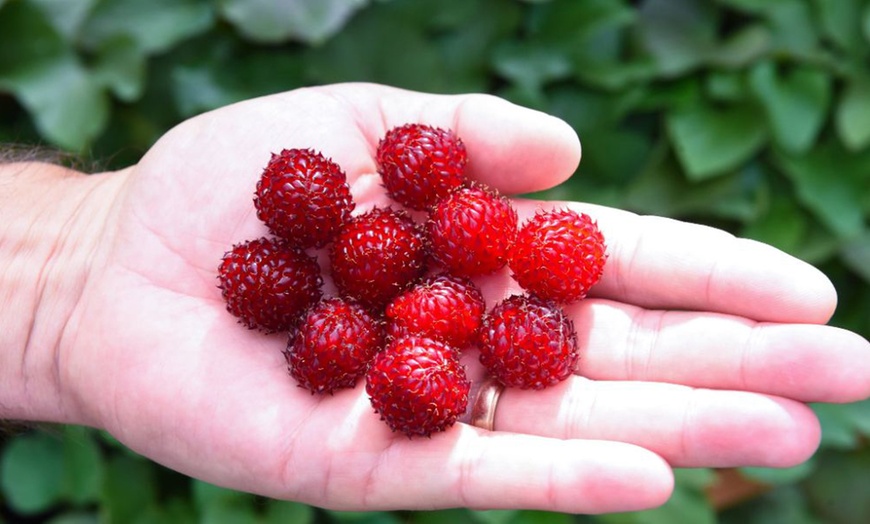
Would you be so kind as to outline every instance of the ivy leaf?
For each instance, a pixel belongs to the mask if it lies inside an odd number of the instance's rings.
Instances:
[[[814,143],[824,122],[830,102],[831,94],[830,78],[823,72],[804,66],[796,66],[787,72],[779,71],[772,62],[762,62],[752,69],[749,75],[749,84],[764,106],[776,141],[786,150],[797,153],[807,151]]]
[[[867,284],[870,284],[870,231],[865,231],[862,235],[857,237],[853,240],[844,244],[841,249],[840,253],[842,261],[857,274],[862,277]]]
[[[747,66],[769,51],[772,44],[772,38],[768,28],[760,24],[753,24],[741,29],[731,36],[717,48],[710,53],[709,60],[714,65],[735,69]]]
[[[22,515],[31,515],[47,511],[60,501],[63,493],[64,465],[64,455],[63,444],[57,437],[41,432],[35,432],[18,436],[4,447],[0,469],[0,483],[6,503],[16,512]]]
[[[781,153],[774,156],[776,162],[794,184],[798,198],[804,205],[812,211],[827,228],[841,238],[853,238],[863,230],[863,214],[860,198],[862,194],[861,187],[864,174],[870,165],[870,156],[859,157],[851,156],[834,144],[824,144],[803,155],[798,156]]]
[[[0,11],[0,35],[17,42],[15,46],[0,46],[0,90],[11,91],[32,116],[42,136],[64,148],[77,151],[89,144],[104,128],[108,117],[108,100],[100,85],[85,71],[73,50],[45,17],[44,13],[27,2],[14,2]]]
[[[65,498],[74,504],[81,505],[97,501],[99,497],[104,474],[104,466],[101,453],[90,429],[79,426],[65,426],[63,432],[63,445],[65,470],[64,481],[64,488]]]
[[[436,48],[430,44],[424,27],[407,22],[401,12],[390,10],[384,13],[374,13],[370,10],[361,13],[338,35],[320,47],[309,48],[304,58],[309,67],[306,73],[309,79],[317,83],[332,83],[352,80],[375,82],[410,89],[439,92],[449,88],[443,59]],[[390,8],[394,4],[387,4],[384,9]]]
[[[108,87],[119,99],[129,102],[138,99],[141,95],[144,87],[146,63],[146,55],[134,40],[128,36],[120,35],[102,42],[97,52],[93,68],[93,75],[100,83]]]
[[[77,37],[82,25],[98,0],[80,0],[71,2],[68,0],[29,0],[43,11],[56,30],[68,41],[73,42]]]
[[[836,127],[841,140],[848,149],[856,151],[864,148],[870,144],[870,79],[864,78],[859,78],[851,81],[847,86],[836,110],[835,119]]]
[[[90,49],[101,49],[106,42],[122,37],[129,37],[147,54],[154,54],[167,51],[180,42],[191,37],[202,33],[212,27],[215,19],[213,9],[207,0],[152,0],[148,3],[137,0],[101,0],[82,27],[81,36],[84,46]]]
[[[823,0],[814,0],[815,11],[818,15],[819,23],[824,35],[832,42],[843,50],[852,52],[857,54],[862,52],[863,45],[861,34],[860,19],[862,0],[839,0],[835,1]]]
[[[156,485],[155,466],[150,462],[140,457],[125,454],[116,456],[106,464],[101,501],[108,522],[133,522],[135,517],[154,506],[156,499]]]
[[[494,51],[493,66],[500,75],[514,83],[532,90],[539,89],[549,82],[567,77],[571,72],[572,66],[567,56],[554,49],[532,44],[521,44],[517,42],[505,42]]]
[[[756,111],[752,106],[744,104],[727,107],[710,106],[703,102],[693,106],[671,111],[667,117],[666,124],[677,154],[690,179],[695,180],[702,180],[720,175],[734,169],[754,156],[767,141],[767,133],[765,128],[756,117]]]
[[[311,44],[321,44],[339,31],[355,12],[367,4],[367,0],[301,0],[289,2],[277,0],[220,0],[219,5],[222,14],[247,38],[255,42],[276,43],[288,40],[297,40]]]
[[[859,451],[845,452],[830,452],[822,454],[818,471],[804,483],[811,506],[822,522],[835,523],[850,523],[865,522],[867,515],[870,515],[870,485],[867,481],[867,472],[870,468],[870,450],[864,449]]]
[[[650,0],[642,3],[638,11],[638,28],[640,40],[656,62],[662,75],[669,77],[677,76],[703,63],[714,48],[717,24],[716,11],[710,3],[687,0]]]

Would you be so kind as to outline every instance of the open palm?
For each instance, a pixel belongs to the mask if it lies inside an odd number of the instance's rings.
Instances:
[[[311,147],[336,161],[347,172],[358,211],[386,202],[373,162],[377,140],[391,127],[412,121],[453,128],[467,144],[471,177],[513,194],[553,187],[573,173],[581,154],[576,136],[562,121],[486,96],[432,96],[371,85],[349,84],[302,90],[244,102],[190,120],[166,134],[135,167],[108,175],[122,181],[93,271],[67,333],[69,376],[89,410],[87,422],[107,429],[133,449],[183,473],[232,488],[334,508],[353,509],[468,507],[519,507],[578,512],[630,510],[662,504],[672,490],[671,466],[793,465],[811,456],[819,440],[819,424],[803,401],[852,401],[870,395],[867,342],[853,334],[825,325],[837,301],[830,283],[816,270],[773,249],[707,228],[583,204],[515,201],[522,219],[540,207],[571,206],[595,216],[608,241],[610,257],[603,278],[591,297],[568,308],[580,335],[581,360],[576,377],[544,392],[508,391],[501,396],[493,433],[461,423],[427,440],[395,434],[377,418],[361,386],[329,396],[313,396],[290,380],[282,354],[286,337],[246,330],[227,312],[216,285],[216,267],[230,245],[267,233],[253,211],[253,188],[270,154],[283,148]],[[490,305],[517,288],[505,272],[479,280]]]

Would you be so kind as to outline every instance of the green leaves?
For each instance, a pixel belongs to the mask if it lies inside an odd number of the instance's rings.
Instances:
[[[11,507],[23,516],[46,512],[62,502],[82,505],[97,501],[103,478],[103,467],[99,449],[88,431],[81,428],[70,426],[63,429],[59,435],[42,432],[35,432],[22,435],[14,439],[4,448],[0,463],[0,485]]]
[[[367,0],[305,0],[290,2],[279,2],[271,0],[220,0],[219,4],[221,12],[244,36],[254,41],[268,43],[282,42],[291,39],[313,44],[321,44],[340,30],[349,18],[360,8],[367,4]]]
[[[806,151],[813,145],[827,114],[831,96],[831,87],[830,78],[822,71],[807,66],[797,66],[784,71],[778,69],[770,60],[760,63],[752,69],[749,75],[749,83],[765,108],[773,135],[779,145],[788,151],[798,153]]]
[[[702,104],[671,112],[667,119],[667,127],[677,153],[689,177],[696,180],[701,180],[722,174],[745,162],[758,152],[767,139],[766,129],[760,125],[751,106],[741,105],[734,107],[718,107]]]
[[[37,127],[49,140],[69,149],[80,149],[101,131],[108,117],[108,100],[97,82],[89,76],[76,54],[68,48],[62,36],[40,10],[26,2],[18,1],[0,9],[0,35],[20,43],[16,46],[0,45],[0,90],[11,91],[33,116]]]

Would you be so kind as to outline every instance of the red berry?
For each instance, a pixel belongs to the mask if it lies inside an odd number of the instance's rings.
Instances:
[[[568,210],[556,210],[548,212],[539,212],[521,227],[511,253],[510,267],[516,280],[525,290],[542,298],[563,303],[568,303],[584,298],[591,287],[601,278],[606,260],[606,248],[603,236],[594,221],[587,215]]]
[[[464,144],[452,131],[421,124],[407,124],[403,126],[391,129],[379,143],[376,156],[378,169],[389,196],[399,203],[412,209],[421,210],[427,209],[453,190],[463,185],[466,181],[464,170],[468,159]]]
[[[258,216],[269,228],[273,234],[285,238],[302,247],[322,247],[338,232],[342,224],[349,218],[354,206],[345,174],[335,162],[310,149],[285,149],[279,154],[273,154],[257,185],[254,202]]]
[[[443,274],[428,278],[398,296],[387,306],[386,313],[389,334],[395,338],[406,335],[417,335],[440,340],[460,350],[475,341],[485,309],[484,297],[478,287],[468,279]]]
[[[324,299],[308,310],[297,329],[291,333],[285,355],[291,376],[303,387],[314,393],[331,393],[337,389],[353,387],[358,379],[364,375],[368,364],[377,352],[382,349],[384,342],[383,326],[360,305],[337,297]]]
[[[249,328],[257,328],[267,332],[272,332],[289,330],[297,318],[311,305],[320,299],[322,281],[317,260],[282,239],[260,238],[236,245],[225,254],[219,267],[219,287],[227,304],[227,309]]]
[[[479,186],[458,189],[439,203],[431,212],[427,227],[431,253],[435,261],[446,268],[450,273],[467,277],[491,273],[507,264],[510,249],[517,235],[518,215],[508,199],[503,196]]]
[[[426,436],[449,428],[466,411],[470,386],[464,368],[459,362],[456,349],[441,342],[425,337],[409,336],[393,340],[386,348],[375,356],[366,375],[366,389],[374,409],[393,430],[402,432],[409,436]]]
[[[560,382],[571,376],[579,359],[576,336],[572,322],[556,304],[525,295],[513,295],[495,306],[484,318],[480,336],[480,361],[494,377],[507,386],[525,389],[542,389]]]
[[[352,218],[335,238],[330,252],[332,277],[341,294],[355,299],[370,307],[382,307],[399,293],[418,280],[425,270],[425,255],[423,234],[413,220],[406,212],[389,208],[375,208],[368,212]]]

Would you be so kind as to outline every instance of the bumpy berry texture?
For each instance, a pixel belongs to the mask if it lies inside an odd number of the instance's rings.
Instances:
[[[257,183],[254,201],[258,218],[266,224],[273,234],[287,239],[301,247],[321,247],[330,241],[349,218],[354,205],[344,171],[333,161],[310,149],[283,149],[280,154],[273,154]]]
[[[594,221],[587,215],[568,210],[556,210],[547,212],[540,212],[531,218],[521,227],[511,252],[510,267],[516,281],[528,292],[542,298],[563,303],[570,303],[585,297],[590,288],[600,280],[606,260],[606,247],[604,238]]]
[[[489,372],[506,386],[524,389],[542,389],[556,384],[571,376],[579,359],[576,335],[572,322],[556,304],[525,295],[513,295],[495,306],[484,318],[480,336],[480,361]]]
[[[226,302],[228,311],[240,319],[241,323],[250,328],[273,332],[288,330],[305,310],[321,298],[322,279],[317,261],[300,249],[291,245],[285,240],[265,237],[238,244],[225,254],[219,267],[219,287]]]
[[[366,374],[366,389],[374,409],[393,430],[404,433],[409,436],[428,436],[432,433],[442,431],[452,426],[467,409],[470,382],[467,378],[464,367],[459,363],[457,350],[441,342],[425,337],[409,336],[393,340],[386,348],[375,356]]]
[[[374,208],[368,212],[352,218],[335,238],[330,251],[331,271],[334,282],[342,295],[358,300],[367,306],[381,308],[399,293],[417,281],[425,270],[426,257],[423,234],[411,217],[403,211],[390,208]]]
[[[427,223],[427,232],[431,254],[434,260],[452,274],[469,277],[491,273],[507,264],[510,250],[517,236],[518,222],[517,213],[507,198],[479,185],[456,190],[434,207]]]
[[[296,329],[291,332],[285,354],[291,376],[303,387],[314,393],[331,393],[337,389],[352,388],[365,373],[368,363],[383,346],[385,338],[383,325],[358,304],[336,297],[330,297],[322,300],[306,312]]]
[[[400,204],[416,210],[426,210],[453,190],[466,183],[465,168],[467,161],[467,153],[464,144],[452,131],[421,124],[407,124],[390,130],[379,143],[376,155],[377,167],[389,196]]]
[[[408,335],[418,335],[442,341],[458,349],[462,349],[471,343],[475,342],[485,310],[484,299],[480,290],[473,282],[464,278],[442,274],[428,277],[413,287],[396,297],[386,308],[386,314],[389,336],[396,338]]]

